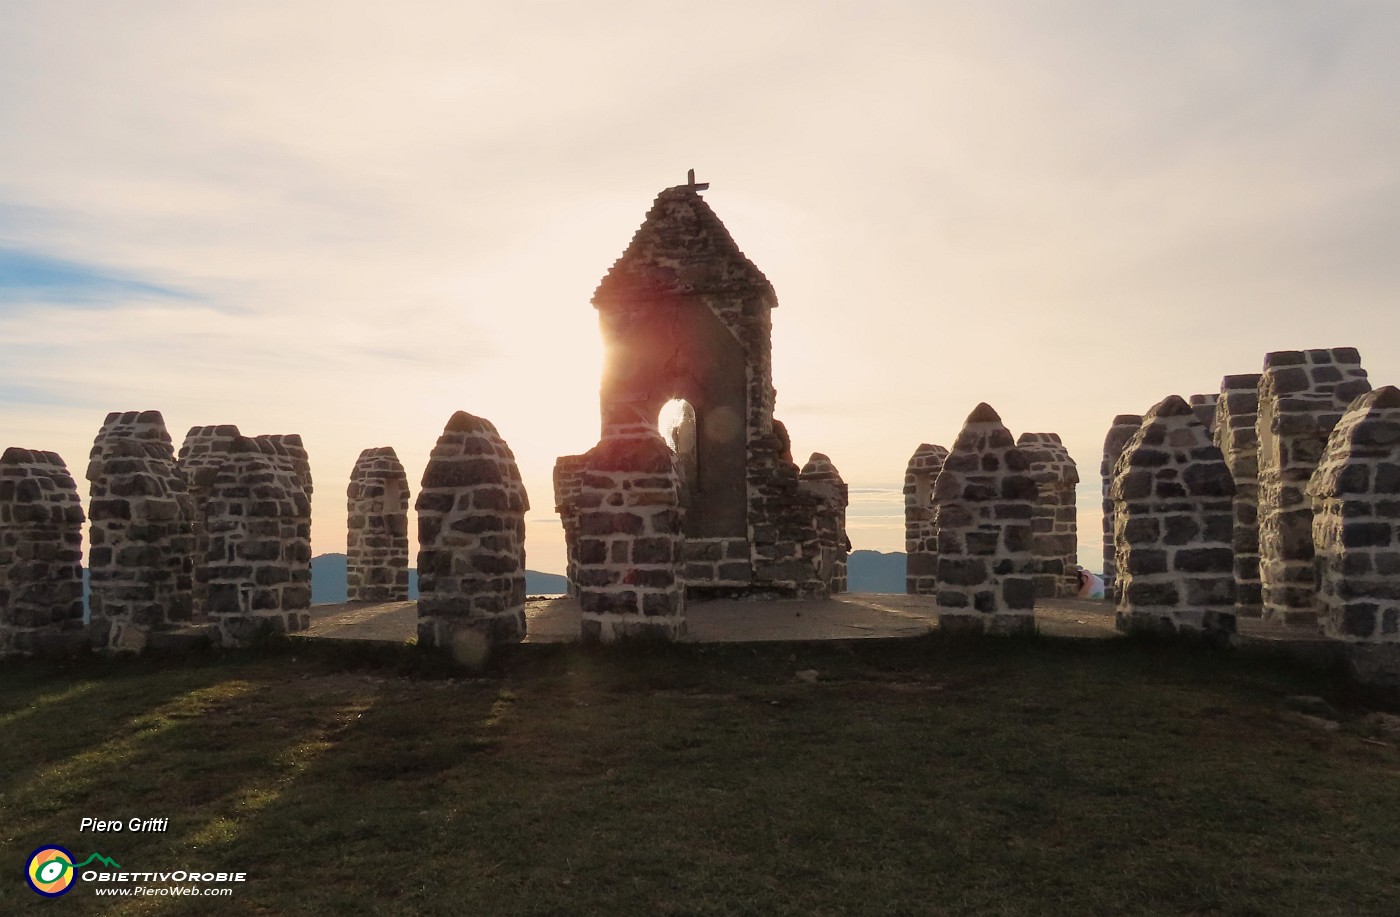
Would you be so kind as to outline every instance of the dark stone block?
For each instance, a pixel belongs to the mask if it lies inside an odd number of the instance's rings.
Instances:
[[[1128,604],[1132,606],[1173,606],[1179,604],[1180,596],[1177,584],[1170,582],[1151,582],[1134,580],[1125,583],[1125,596]]]
[[[1034,608],[1035,589],[1033,579],[1026,577],[1011,577],[1002,581],[1002,596],[1005,606],[1009,610],[1027,610]]]
[[[910,553],[906,555],[906,574],[914,576],[934,576],[937,572],[938,554],[921,553]]]
[[[1221,497],[1230,497],[1235,495],[1236,490],[1234,480],[1227,466],[1222,461],[1190,465],[1183,473],[1183,479],[1190,494],[1194,496]]]
[[[587,512],[581,515],[579,522],[579,535],[598,535],[619,534],[642,535],[645,529],[645,522],[640,516],[630,513]]]
[[[642,598],[642,612],[644,616],[674,616],[679,612],[680,594],[658,594],[645,594]]]
[[[1164,518],[1165,530],[1162,540],[1165,545],[1185,545],[1196,539],[1201,533],[1201,527],[1197,519],[1191,515],[1175,515]]]
[[[1363,547],[1388,546],[1393,543],[1393,529],[1391,523],[1381,522],[1374,522],[1348,521],[1343,525],[1342,534],[1342,544],[1346,547]]]
[[[985,613],[992,613],[998,610],[998,604],[997,597],[995,592],[982,590],[975,593],[973,599],[973,606],[977,611]]]
[[[1177,550],[1173,558],[1173,567],[1177,572],[1200,573],[1233,573],[1234,554],[1229,548],[1221,548],[1188,548]]]
[[[1022,525],[1008,525],[1003,528],[1003,540],[1006,550],[1013,552],[1026,552],[1031,550],[1032,542],[1032,532],[1029,526]]]
[[[422,480],[422,487],[425,491],[430,488],[454,488],[486,484],[504,484],[506,480],[500,464],[493,458],[473,458],[455,459],[430,459]]]
[[[1128,501],[1141,499],[1146,497],[1151,493],[1153,478],[1151,471],[1142,469],[1128,471],[1116,480],[1112,489],[1112,495],[1118,499]]]
[[[682,533],[682,513],[675,510],[666,510],[653,514],[650,521],[650,529],[652,533],[660,535],[677,534]]]
[[[237,613],[242,610],[240,602],[238,585],[230,583],[210,583],[205,598],[206,611],[211,614],[224,614]]]
[[[990,484],[972,481],[964,483],[961,495],[962,500],[973,502],[987,502],[997,497],[997,490]]]
[[[1400,494],[1400,465],[1392,462],[1381,462],[1376,466],[1375,475],[1375,494]]]
[[[1342,606],[1341,612],[1340,629],[1345,635],[1362,638],[1370,638],[1376,631],[1379,606],[1373,602],[1351,602]]]
[[[1146,437],[1143,444],[1129,454],[1128,465],[1135,470],[1144,470],[1163,466],[1171,463],[1171,453],[1163,449],[1149,448],[1146,444]],[[1156,433],[1160,432],[1156,427],[1148,433]]]
[[[1135,575],[1146,575],[1168,572],[1168,556],[1166,551],[1158,548],[1150,548],[1132,547],[1122,559],[1124,564],[1124,572]]]
[[[956,592],[951,589],[942,589],[938,594],[938,604],[939,608],[967,608],[967,596],[961,592]]]
[[[1038,488],[1034,480],[1028,476],[1014,475],[1008,475],[1002,479],[1000,487],[1000,497],[1005,500],[1018,500],[1035,501],[1038,497]]]
[[[634,569],[627,570],[621,581],[627,585],[643,587],[668,589],[675,585],[675,574],[672,568],[656,569]]]
[[[1273,383],[1273,390],[1276,395],[1284,395],[1308,391],[1311,387],[1311,381],[1307,370],[1301,366],[1289,366],[1291,367],[1277,369],[1272,373]]]
[[[651,538],[639,538],[634,542],[632,552],[633,562],[641,564],[668,564],[673,562],[675,542],[672,538],[655,537]],[[710,553],[718,554],[719,545],[707,546],[717,549]],[[710,559],[703,556],[701,559]]]
[[[940,583],[965,586],[975,585],[985,582],[987,577],[986,561],[960,558],[952,558],[939,556],[937,570],[937,578]]]
[[[1152,544],[1158,541],[1162,536],[1160,520],[1156,517],[1150,516],[1123,516],[1122,535],[1124,540],[1129,544]]]
[[[1223,577],[1191,578],[1186,581],[1186,604],[1195,607],[1218,605],[1227,606],[1234,605],[1236,598],[1236,586],[1233,576]]]
[[[601,593],[598,597],[598,613],[639,614],[639,606],[637,593],[631,590],[617,593]]]
[[[595,539],[579,539],[577,543],[577,562],[581,564],[601,564],[606,562],[608,546],[606,541]]]
[[[294,584],[285,586],[282,591],[282,599],[281,606],[283,610],[297,610],[309,608],[311,603],[311,589],[309,585]]]
[[[965,534],[966,553],[972,555],[991,555],[996,553],[998,538],[997,531],[970,531]]]
[[[425,512],[448,513],[454,508],[456,497],[455,493],[431,492],[420,492],[414,508],[421,514]]]
[[[729,562],[721,563],[718,567],[718,578],[722,580],[747,582],[753,578],[752,566],[748,561],[741,562]]]

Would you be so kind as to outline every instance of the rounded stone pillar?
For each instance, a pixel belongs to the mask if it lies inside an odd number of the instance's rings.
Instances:
[[[348,523],[347,542],[347,596],[349,601],[401,602],[408,598],[408,525],[409,489],[405,470],[391,446],[362,450],[353,468],[347,492]]]
[[[108,648],[141,651],[149,631],[177,628],[191,622],[194,539],[192,501],[176,466],[172,441],[159,411],[109,413],[93,444],[86,476],[90,484],[90,615],[112,622]]]
[[[465,662],[479,661],[492,646],[520,642],[526,636],[525,587],[524,514],[530,507],[513,454],[490,421],[459,411],[451,417],[430,455],[417,501],[419,551],[417,565],[419,575],[418,638],[420,646],[444,649]]]
[[[938,551],[936,530],[934,524],[933,487],[949,452],[943,446],[925,443],[919,446],[907,464],[903,490],[905,505],[906,594],[936,595]]]
[[[84,515],[75,483],[62,459],[56,453],[10,447],[0,457],[0,655],[34,653],[54,644],[86,640],[82,579],[82,530]],[[100,630],[104,622],[97,620],[93,630]]]
[[[1235,632],[1235,588],[1232,545],[1234,481],[1222,455],[1186,400],[1173,394],[1151,409],[1117,461],[1110,493],[1115,502],[1117,623],[1119,630],[1174,631],[1228,634]]]
[[[1029,462],[995,411],[983,402],[969,415],[934,484],[935,524],[938,534],[938,599],[940,629],[1008,634],[1034,632],[1034,561],[1031,523],[1038,494],[1036,484],[1029,474]]]

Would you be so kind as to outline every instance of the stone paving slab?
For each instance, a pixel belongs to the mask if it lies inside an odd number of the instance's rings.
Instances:
[[[899,594],[848,594],[824,600],[717,600],[691,603],[687,606],[688,642],[741,642],[898,637],[918,636],[937,628],[937,607],[931,597]],[[415,601],[376,604],[344,603],[311,607],[312,625],[304,634],[312,637],[407,642],[415,636],[417,615]],[[1043,632],[1063,636],[1104,638],[1114,636],[1112,607],[1106,603],[1075,600],[1047,600],[1037,608],[1037,622]],[[570,642],[578,639],[580,612],[576,598],[531,599],[526,605],[527,643]]]
[[[686,642],[737,642],[880,638],[919,636],[937,628],[937,607],[931,596],[859,593],[822,600],[711,600],[687,605],[688,632]],[[346,603],[312,606],[308,636],[342,639],[408,642],[415,638],[417,618],[416,601],[384,603]],[[1075,599],[1040,600],[1035,610],[1039,632],[1054,636],[1099,639],[1116,637],[1114,610],[1110,602]],[[578,640],[580,612],[576,598],[532,598],[526,605],[527,643],[558,643]],[[1239,636],[1250,643],[1293,643],[1319,641],[1315,628],[1289,628],[1246,618],[1239,620]]]

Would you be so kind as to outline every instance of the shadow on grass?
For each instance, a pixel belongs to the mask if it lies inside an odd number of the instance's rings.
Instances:
[[[76,788],[40,802],[29,790],[6,798],[10,849],[73,839],[80,815],[170,816],[170,833],[113,838],[112,854],[144,866],[244,869],[251,878],[230,900],[161,901],[159,913],[507,914],[512,913],[808,913],[1269,914],[1380,913],[1396,893],[1391,813],[1400,807],[1400,760],[1393,749],[1299,729],[1276,716],[1277,699],[1302,692],[1342,700],[1347,689],[1341,674],[1179,643],[1018,638],[983,640],[934,636],[909,640],[634,647],[524,646],[497,655],[481,672],[466,672],[413,649],[284,642],[245,656],[209,658],[187,667],[137,663],[87,673],[34,671],[14,712],[38,703],[79,717],[87,742],[23,724],[47,767],[32,767],[23,784],[78,759]],[[70,898],[76,913],[98,913],[95,899]]]

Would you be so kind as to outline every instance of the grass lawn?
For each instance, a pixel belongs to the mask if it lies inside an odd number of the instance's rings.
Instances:
[[[0,668],[0,914],[632,914],[1383,915],[1400,913],[1400,748],[1362,723],[1359,697],[1336,676],[1226,653],[1116,641],[950,640],[933,638],[843,644],[684,646],[595,651],[565,646],[528,647],[502,658],[488,676],[448,678],[412,655],[290,647],[200,660],[9,664]],[[249,877],[229,899],[100,898],[83,882],[60,901],[40,900],[21,879],[31,849],[56,842],[83,859],[96,850],[131,870],[241,870]],[[1329,733],[1294,719],[1282,699],[1294,694],[1324,695],[1336,708],[1343,728]],[[82,818],[169,817],[166,833],[79,834]]]

